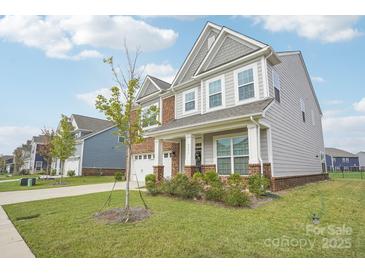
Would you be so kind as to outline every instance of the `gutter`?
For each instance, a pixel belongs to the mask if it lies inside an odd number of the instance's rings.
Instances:
[[[257,140],[258,138],[257,142],[258,144],[257,149],[260,165],[260,171],[262,177],[263,175],[263,161],[261,155],[261,150],[260,133],[260,124],[255,121],[253,117],[254,116],[250,116],[250,120],[255,124],[258,132],[257,133]]]

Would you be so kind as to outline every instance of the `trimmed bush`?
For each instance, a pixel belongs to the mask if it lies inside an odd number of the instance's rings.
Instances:
[[[258,174],[254,174],[256,175],[251,175],[248,180],[248,187],[250,192],[257,196],[260,196],[265,194],[267,190],[270,185],[270,183],[269,179],[265,177]]]
[[[157,177],[153,174],[149,174],[145,176],[145,185],[148,191],[151,195],[156,195],[160,193],[161,192],[161,188],[158,183],[157,185],[156,178]]]
[[[206,184],[208,185],[205,190],[205,198],[208,200],[218,201],[222,201],[224,196],[224,190],[223,185],[217,173],[213,171],[208,171],[204,176]]]
[[[229,176],[227,180],[227,184],[231,187],[238,187],[242,189],[246,189],[247,187],[247,185],[246,181],[242,178],[240,174],[236,173],[234,173]]]
[[[70,170],[67,172],[67,176],[72,177],[76,176],[75,175],[75,171],[74,170]]]
[[[124,174],[121,172],[115,172],[114,174],[114,178],[116,182],[121,181],[123,181],[124,177]]]
[[[171,181],[171,182],[174,186],[171,192],[175,195],[181,197],[185,199],[194,198],[198,197],[200,193],[200,186],[193,180],[189,180],[189,179],[186,175],[178,173]]]
[[[55,176],[57,172],[56,169],[52,169],[51,172],[51,176]]]
[[[247,206],[250,204],[250,200],[248,195],[247,193],[242,191],[239,187],[231,187],[227,189],[226,190],[224,194],[224,203],[227,205],[237,207],[242,207]]]

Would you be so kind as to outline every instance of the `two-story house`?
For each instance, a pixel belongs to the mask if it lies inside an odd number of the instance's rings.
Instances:
[[[358,155],[351,153],[347,151],[336,148],[332,148],[326,147],[328,148],[325,148],[326,159],[326,163],[328,171],[339,171],[343,170],[347,171],[350,170],[354,171],[355,170],[359,170],[360,162],[359,164],[359,159]]]
[[[59,159],[56,158],[51,168],[56,169],[56,173],[59,174],[62,168],[65,175],[71,170],[75,171],[75,176],[88,175],[114,175],[115,172],[125,170],[125,147],[122,143],[120,137],[115,134],[117,130],[112,122],[105,120],[81,115],[73,114],[68,118],[73,127],[76,139],[75,154],[67,159],[62,167]]]
[[[33,138],[28,142],[24,145],[22,146],[24,163],[23,165],[25,170],[26,168],[25,164],[29,163],[29,172],[32,174],[42,172],[46,170],[47,164],[46,160],[43,157],[40,152],[42,146],[43,146],[46,137],[43,135],[39,135],[37,136],[33,136]],[[29,158],[27,154],[29,153],[29,154]],[[30,154],[29,152],[29,148],[30,150]]]
[[[243,176],[258,173],[265,175],[271,179],[271,187],[274,191],[301,184],[326,178],[324,148],[321,119],[322,113],[301,53],[297,51],[283,52],[275,52],[271,46],[227,28],[211,23],[207,23],[192,48],[171,84],[147,75],[137,97],[137,102],[142,108],[144,115],[148,114],[145,110],[154,104],[160,109],[159,124],[145,125],[145,139],[144,143],[133,146],[132,175],[142,181],[147,173],[155,173],[158,179],[172,176],[179,172],[192,176],[195,171],[205,172],[212,169],[224,178],[233,173],[237,173]]]

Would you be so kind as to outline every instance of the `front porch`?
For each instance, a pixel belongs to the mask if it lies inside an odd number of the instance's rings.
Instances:
[[[247,120],[234,123],[228,122],[227,123],[209,127],[204,126],[191,128],[182,132],[177,131],[159,135],[154,137],[154,150],[155,154],[154,163],[154,173],[158,181],[162,181],[164,177],[163,152],[163,143],[174,143],[175,150],[173,153],[175,157],[172,162],[173,168],[172,176],[176,175],[178,172],[183,173],[190,177],[197,171],[204,173],[208,171],[215,171],[223,178],[227,177],[231,174],[238,173],[242,176],[247,176],[259,173],[271,178],[271,143],[270,128],[253,120]]]

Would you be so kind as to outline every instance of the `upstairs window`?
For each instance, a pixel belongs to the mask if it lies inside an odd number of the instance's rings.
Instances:
[[[187,113],[192,112],[196,110],[196,89],[192,89],[194,90],[191,90],[184,92],[183,96],[184,102],[184,113]]]
[[[120,143],[124,143],[125,139],[124,136],[118,136],[118,142]]]
[[[305,103],[303,98],[301,98],[300,101],[300,106],[302,117],[303,122],[306,122],[305,107]]]
[[[152,127],[157,126],[159,122],[158,123],[159,117],[158,105],[157,103],[143,108],[142,109],[141,117],[142,123],[142,127],[144,128],[148,128]]]
[[[253,74],[253,70],[252,68],[247,70],[237,73],[238,83],[238,93],[239,101],[245,100],[251,98],[255,97],[254,80]]]
[[[222,79],[218,79],[208,82],[208,107],[211,108],[215,108],[223,105],[223,96]]]
[[[275,100],[280,103],[280,94],[281,90],[280,83],[280,78],[278,73],[274,70],[273,69],[272,74],[273,84]]]

